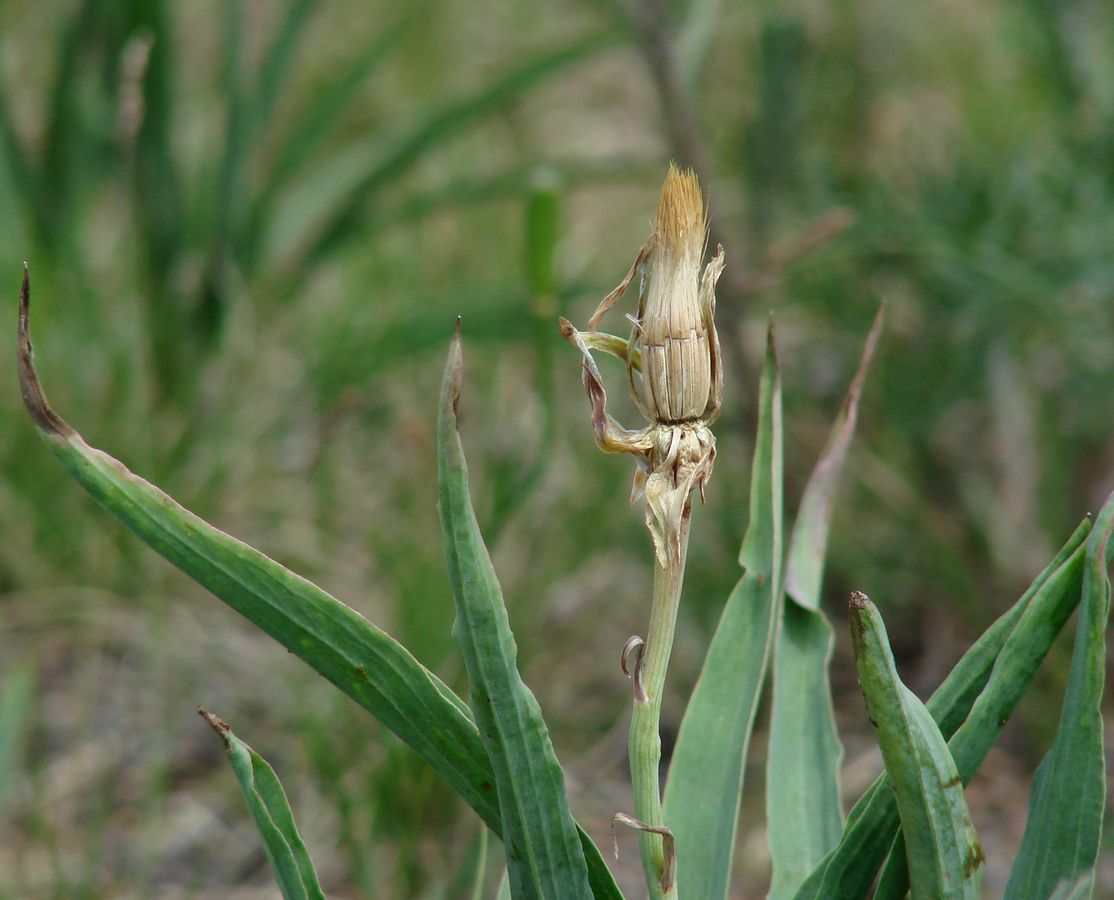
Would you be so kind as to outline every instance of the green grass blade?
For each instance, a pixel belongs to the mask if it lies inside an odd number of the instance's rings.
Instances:
[[[365,174],[328,218],[289,271],[295,278],[304,276],[322,256],[356,233],[368,201],[373,195],[419,161],[429,150],[501,108],[508,102],[544,82],[548,77],[615,44],[619,38],[617,31],[609,30],[579,39],[557,50],[535,56],[474,94],[453,101],[431,112],[419,123],[384,145]],[[288,285],[288,295],[294,287]]]
[[[536,698],[522,680],[516,665],[517,650],[497,579],[477,524],[468,491],[468,474],[456,420],[462,376],[463,361],[458,322],[445,371],[438,428],[438,504],[447,562],[456,605],[455,635],[461,647],[469,677],[471,706],[495,774],[495,786],[501,811],[507,862],[515,897],[582,898],[591,897],[585,861],[568,806],[563,777]]]
[[[969,717],[971,721],[963,746],[949,745],[960,773],[975,770],[996,737],[1067,616],[1078,602],[1083,560],[1083,547],[1092,526],[1084,519],[1050,564],[1016,603],[993,624],[967,652],[926,704],[945,737],[954,736]],[[841,842],[822,861],[797,892],[796,900],[856,900],[868,893],[899,829],[899,820],[888,778],[884,772],[858,801],[849,815]],[[1033,624],[1042,625],[1041,633],[1032,638]],[[977,716],[973,709],[977,701],[981,706]],[[988,689],[993,672],[993,693]],[[1024,625],[1020,638],[1014,634]]]
[[[857,369],[827,443],[805,489],[787,553],[784,608],[775,643],[770,745],[767,760],[767,817],[773,877],[769,895],[774,900],[791,897],[827,852],[838,843],[843,827],[839,780],[843,751],[836,728],[828,670],[835,637],[826,616],[820,611],[820,592],[834,498],[856,425],[859,400],[882,326],[883,312],[880,308],[872,325]]]
[[[263,240],[262,230],[270,224],[271,213],[282,191],[304,168],[330,135],[335,134],[350,106],[378,65],[393,50],[399,47],[403,32],[418,18],[412,9],[377,35],[353,60],[346,62],[339,76],[324,89],[314,94],[307,108],[294,116],[293,126],[285,137],[253,201],[249,216],[251,225],[246,236],[246,253],[249,263],[253,263]]]
[[[293,653],[379,719],[449,783],[495,832],[502,833],[501,813],[493,791],[494,773],[468,708],[439,678],[419,663],[407,649],[349,607],[276,562],[190,513],[158,488],[127,470],[118,460],[90,446],[48,406],[33,366],[28,322],[29,282],[25,273],[20,316],[19,373],[24,402],[41,435],[72,477],[102,506],[152,548]],[[596,899],[622,897],[597,847],[584,832],[579,833]]]
[[[526,198],[523,265],[529,296],[529,310],[532,320],[532,361],[535,371],[535,387],[540,409],[537,424],[539,450],[525,460],[502,451],[493,455],[490,465],[494,472],[492,497],[485,528],[490,542],[495,543],[505,527],[528,500],[546,472],[552,456],[543,449],[551,446],[557,432],[557,407],[553,359],[552,323],[560,308],[559,298],[558,250],[563,227],[564,183],[556,171],[544,168],[535,170]]]
[[[1114,494],[1110,496],[1100,512],[1087,544],[1082,590],[1082,604],[1060,721],[1052,748],[1039,767],[1032,786],[1027,824],[1018,856],[1007,887],[1006,898],[1044,897],[1061,882],[1071,883],[1095,867],[1100,845],[1105,802],[1105,764],[1101,705],[1105,675],[1105,629],[1109,613],[1111,591],[1108,564],[1114,521]]]
[[[232,767],[242,791],[250,813],[263,840],[265,852],[285,900],[324,900],[325,896],[319,885],[315,870],[307,850],[297,830],[285,791],[270,765],[252,748],[234,735],[227,723],[205,710],[198,710],[223,741]]]
[[[924,704],[902,684],[897,673],[883,621],[875,606],[863,594],[853,594],[850,605],[850,622],[859,680],[878,739],[896,801],[905,838],[914,900],[947,900],[978,897],[980,868],[984,860],[964,798],[962,782],[943,736]]]
[[[41,199],[45,202],[51,230],[50,238],[54,244],[64,239],[63,233],[74,225],[65,219],[65,211],[72,208],[78,170],[89,162],[83,150],[88,151],[90,142],[79,133],[82,126],[81,105],[82,75],[81,66],[85,49],[91,37],[95,39],[99,4],[94,0],[84,0],[77,11],[64,19],[58,30],[54,58],[57,62],[57,71],[46,108],[49,112],[43,149],[42,172],[43,183],[51,187]]]
[[[211,238],[209,284],[213,292],[211,304],[206,309],[208,327],[217,331],[226,309],[227,267],[232,263],[235,253],[234,243],[240,230],[244,208],[245,165],[251,139],[243,72],[245,33],[243,4],[237,0],[225,0],[223,21],[225,30],[222,65],[223,96],[226,103],[225,118],[224,146],[217,175],[216,194],[213,217],[210,227]]]
[[[736,836],[746,753],[767,667],[780,592],[782,493],[782,436],[780,379],[772,319],[760,390],[758,431],[753,462],[749,521],[739,557],[745,571],[727,601],[678,733],[664,800],[664,820],[676,838],[679,896],[712,900],[727,896]]]
[[[254,96],[252,114],[254,130],[264,129],[292,70],[298,47],[319,0],[292,0],[274,37],[267,49],[260,69],[260,73]]]

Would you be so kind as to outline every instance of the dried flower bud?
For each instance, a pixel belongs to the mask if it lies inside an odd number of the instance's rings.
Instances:
[[[706,232],[705,215],[697,177],[690,171],[683,174],[671,166],[663,186],[648,255],[634,341],[641,351],[642,399],[654,420],[671,423],[704,418],[711,400],[712,383],[711,320],[700,304],[700,267]]]
[[[639,461],[631,500],[645,494],[647,505],[646,519],[661,563],[679,555],[682,522],[693,490],[701,491],[711,474],[716,445],[709,426],[717,416],[723,399],[719,341],[714,322],[715,286],[724,266],[723,247],[700,275],[707,231],[706,215],[698,181],[693,171],[682,172],[671,165],[662,189],[654,229],[623,281],[603,300],[588,323],[589,332],[581,333],[562,319],[562,333],[583,352],[585,384],[592,404],[597,443],[608,452],[631,452]],[[626,431],[606,413],[606,395],[590,349],[612,353],[626,361],[631,395],[650,424],[640,432]],[[640,280],[639,306],[630,342],[595,331],[607,312],[624,294],[637,274]]]

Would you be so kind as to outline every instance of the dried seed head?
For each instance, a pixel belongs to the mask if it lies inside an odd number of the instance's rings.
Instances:
[[[632,500],[644,495],[647,503],[646,518],[661,565],[677,561],[681,551],[681,533],[693,490],[701,492],[711,475],[715,454],[715,440],[708,426],[717,418],[722,398],[722,375],[719,344],[714,322],[715,286],[724,266],[723,247],[700,274],[707,232],[706,214],[698,180],[691,170],[683,172],[671,165],[663,186],[653,231],[623,281],[602,301],[588,323],[588,332],[582,334],[562,319],[562,333],[582,351],[585,384],[592,405],[597,444],[608,452],[630,452],[638,461]],[[626,361],[629,387],[636,403],[650,424],[637,433],[625,430],[606,413],[606,393],[591,354],[593,348],[616,355]],[[637,274],[640,279],[639,305],[630,342],[596,331],[607,311],[623,296]]]
[[[697,178],[691,170],[683,173],[671,165],[662,191],[645,269],[643,290],[633,339],[642,353],[641,398],[650,416],[658,422],[674,423],[705,418],[713,393],[712,311],[700,289],[700,266],[706,234],[705,212]]]

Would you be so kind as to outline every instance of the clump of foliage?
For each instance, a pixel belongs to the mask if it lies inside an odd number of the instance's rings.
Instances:
[[[1114,495],[1092,521],[1086,518],[1021,598],[971,647],[926,704],[901,684],[878,609],[860,592],[850,596],[850,620],[859,678],[887,768],[844,819],[839,799],[840,742],[832,719],[828,673],[833,633],[818,604],[834,496],[856,421],[858,403],[882,322],[879,314],[827,445],[803,492],[796,521],[787,536],[783,520],[781,379],[772,319],[761,378],[747,530],[738,559],[744,571],[726,603],[681,726],[663,798],[658,796],[658,711],[682,581],[692,500],[709,479],[715,444],[709,430],[723,388],[714,318],[714,291],[723,252],[699,275],[706,221],[695,176],[670,171],[653,233],[628,275],[582,333],[563,321],[562,332],[580,349],[597,442],[606,450],[634,453],[654,549],[655,586],[647,637],[628,640],[621,659],[635,686],[630,747],[635,816],[618,810],[613,821],[639,829],[648,891],[654,898],[728,896],[745,761],[763,683],[769,676],[773,692],[766,792],[774,897],[839,898],[882,897],[977,898],[983,859],[962,788],[974,776],[1069,616],[1079,608],[1075,647],[1054,743],[1034,779],[1028,824],[1007,890],[1008,898],[1090,896],[1106,800],[1101,709]],[[498,582],[473,511],[457,418],[464,374],[459,322],[443,379],[437,432],[438,506],[456,613],[454,632],[470,680],[467,703],[388,634],[305,579],[198,518],[108,455],[92,447],[48,405],[32,362],[29,323],[30,284],[25,271],[19,318],[19,372],[24,401],[41,435],[72,476],[108,510],[152,547],[294,653],[397,734],[463,798],[504,844],[508,888],[513,897],[616,898],[622,896],[600,852],[571,814],[562,774],[540,707],[517,669],[517,649]],[[274,771],[218,717],[203,712],[224,742],[285,897],[323,896],[312,864]],[[592,349],[619,355],[650,422],[643,431],[628,432],[611,419]],[[597,331],[596,325],[636,276],[642,276],[639,306],[630,342]]]

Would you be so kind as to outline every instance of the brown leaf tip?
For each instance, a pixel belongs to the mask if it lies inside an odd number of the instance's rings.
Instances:
[[[661,193],[655,224],[655,233],[659,247],[676,256],[692,255],[699,259],[703,252],[706,229],[706,221],[704,205],[698,178],[692,169],[681,170],[671,162]]]
[[[853,591],[850,595],[848,604],[849,610],[852,614],[860,613],[864,611],[869,607],[870,603],[869,597],[864,593],[857,591]]]
[[[442,403],[455,419],[457,415],[463,377],[463,354],[461,330],[461,317],[458,316],[451,341],[444,376],[442,391]]]
[[[225,721],[201,707],[198,707],[198,713],[212,728],[222,739],[227,746],[229,743],[229,736],[231,733],[231,728]]]
[[[47,435],[64,438],[73,434],[73,429],[50,409],[34,367],[29,321],[30,289],[29,267],[25,261],[19,302],[17,358],[18,374],[22,398],[27,409],[36,426]]]

